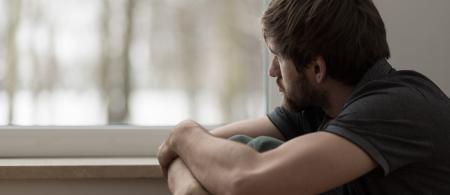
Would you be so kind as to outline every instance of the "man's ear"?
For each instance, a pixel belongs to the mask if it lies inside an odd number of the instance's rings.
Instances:
[[[322,56],[318,56],[314,61],[313,67],[314,73],[314,78],[316,82],[317,83],[319,84],[324,82],[326,78],[327,72],[327,68],[326,63],[323,57]]]

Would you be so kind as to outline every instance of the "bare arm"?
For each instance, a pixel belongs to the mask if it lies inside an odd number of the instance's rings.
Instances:
[[[284,138],[281,134],[267,117],[260,117],[260,118],[236,122],[213,130],[210,132],[214,135],[221,138],[227,138],[237,134],[243,135],[247,135],[252,137],[263,136],[261,135],[270,136],[283,140]],[[172,193],[176,195],[191,194],[199,194],[197,195],[205,194],[209,194],[195,178],[191,173],[182,160],[176,159],[170,166],[168,173],[168,180],[169,188]]]
[[[263,153],[258,153],[246,146],[222,139],[213,136],[199,126],[188,125],[175,131],[168,141],[168,147],[180,156],[190,169],[194,176],[213,194],[317,194],[350,181],[372,170],[376,165],[367,154],[354,144],[340,137],[330,133],[324,132],[313,133],[299,137],[269,152]],[[274,186],[272,181],[283,181]],[[162,159],[162,165],[166,164]]]
[[[168,182],[169,188],[173,195],[210,195],[203,187],[195,178],[191,173],[184,163],[181,159],[176,159],[171,165],[169,169]]]
[[[218,137],[224,138],[228,138],[234,135],[246,135],[251,137],[264,136],[268,136],[276,138],[280,140],[285,140],[284,136],[282,135],[269,119],[267,116],[259,118],[241,121],[229,124],[222,127],[217,128],[211,131],[212,134]]]

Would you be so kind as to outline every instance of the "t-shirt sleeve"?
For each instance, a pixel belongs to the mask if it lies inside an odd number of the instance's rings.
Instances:
[[[334,119],[329,122],[324,131],[330,132],[340,136],[350,141],[358,146],[368,154],[382,169],[386,175],[403,166],[422,160],[431,155],[433,146],[433,131],[430,124],[427,120],[430,116],[431,112],[426,105],[427,103],[419,93],[413,89],[400,85],[396,85],[380,87],[376,84],[369,86],[365,90],[361,90],[352,96],[344,107],[342,112]]]
[[[277,107],[271,113],[267,114],[268,117],[271,121],[274,124],[287,140],[289,140],[298,136],[315,131],[317,131],[317,129],[320,125],[325,115],[323,111],[319,108],[314,107],[308,108],[300,112],[291,112],[286,109],[282,107]]]

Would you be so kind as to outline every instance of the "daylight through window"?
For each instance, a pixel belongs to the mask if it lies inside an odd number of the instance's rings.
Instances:
[[[263,48],[259,18],[263,9],[263,1],[219,0],[17,0],[0,0],[0,9],[4,16],[0,18],[0,82],[0,125],[95,125],[118,124],[147,125],[173,125],[183,119],[190,118],[206,125],[213,125],[261,115],[265,112]]]

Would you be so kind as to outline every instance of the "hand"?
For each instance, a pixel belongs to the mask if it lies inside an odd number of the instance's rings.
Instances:
[[[176,137],[184,137],[179,135],[187,131],[196,127],[200,127],[200,125],[199,124],[195,122],[190,120],[186,120],[179,123],[172,131],[168,138],[159,147],[157,156],[160,164],[160,166],[165,177],[167,178],[168,173],[168,169],[173,160],[177,158],[178,154],[172,148],[175,143]]]
[[[159,146],[157,157],[162,171],[165,177],[167,178],[168,174],[168,171],[169,167],[173,160],[177,158],[179,156],[170,148],[169,141],[167,140]]]
[[[196,129],[203,129],[199,124],[194,121],[188,120],[186,120],[181,122],[177,125],[175,127],[172,131],[167,139],[164,143],[159,146],[158,153],[158,160],[163,173],[166,178],[167,178],[169,168],[171,163],[177,158],[178,158],[178,154],[175,152],[173,148],[177,141],[175,140],[180,139],[182,139],[186,136],[182,133],[186,133]]]

